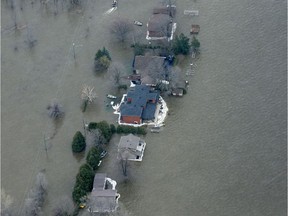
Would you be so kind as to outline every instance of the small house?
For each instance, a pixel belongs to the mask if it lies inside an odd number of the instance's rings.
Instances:
[[[96,173],[93,184],[93,189],[89,197],[88,204],[88,210],[91,212],[97,212],[101,213],[108,212],[113,212],[117,209],[118,205],[118,199],[120,198],[120,194],[117,193],[116,187],[117,183],[113,180],[109,178],[107,178],[105,173]]]
[[[169,39],[171,36],[173,32],[173,23],[172,19],[169,15],[165,14],[153,14],[150,18],[148,23],[147,24],[147,32],[146,39],[149,40],[158,40]]]
[[[123,159],[133,161],[142,161],[143,156],[146,145],[146,143],[138,137],[131,134],[130,134],[126,136],[122,136],[119,142],[118,147],[118,159]]]
[[[153,10],[153,14],[166,14],[170,16],[171,17],[175,17],[176,11],[176,7],[172,5],[173,6],[166,5],[168,6],[158,7],[154,8]]]

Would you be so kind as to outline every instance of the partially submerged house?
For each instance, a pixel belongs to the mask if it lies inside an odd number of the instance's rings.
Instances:
[[[171,17],[175,17],[176,11],[176,6],[172,5],[171,8],[168,4],[167,6],[157,7],[153,9],[153,14],[166,14],[170,16]]]
[[[147,24],[147,32],[146,39],[149,40],[167,40],[169,41],[173,39],[173,35],[176,30],[176,23],[173,23],[173,17],[175,16],[176,8],[177,7],[172,7],[168,6],[166,7],[154,8],[153,13],[153,14],[150,18]]]
[[[134,134],[130,134],[126,136],[122,136],[119,142],[118,147],[118,159],[134,161],[142,161],[143,156],[146,145],[146,143],[138,137],[133,135]]]
[[[151,85],[156,85],[157,81],[156,79],[161,77],[161,74],[163,74],[165,69],[165,59],[167,58],[160,56],[143,56],[137,55],[139,56],[135,56],[135,58],[133,66],[133,71],[138,75],[140,75],[141,82],[142,84]]]
[[[155,90],[154,91],[151,87],[144,85],[137,85],[133,87],[130,87],[128,92],[124,99],[124,100],[120,106],[120,119],[121,123],[137,124],[141,124],[144,121],[154,120],[157,107],[157,103],[159,99],[159,91]]]
[[[120,198],[120,194],[118,194],[116,189],[115,188],[117,184],[113,179],[107,178],[105,173],[96,173],[93,184],[93,189],[90,195],[88,203],[88,210],[91,212],[113,212],[117,209],[118,205],[118,199]]]

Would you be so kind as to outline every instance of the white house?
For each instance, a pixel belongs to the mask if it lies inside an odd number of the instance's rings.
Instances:
[[[142,161],[143,156],[146,145],[146,143],[138,137],[131,134],[129,134],[129,135],[121,137],[118,147],[118,159],[121,159],[133,161]]]

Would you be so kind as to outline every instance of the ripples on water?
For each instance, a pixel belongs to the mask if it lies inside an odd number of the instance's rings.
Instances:
[[[197,61],[198,66],[194,76],[186,78],[190,80],[189,93],[182,98],[168,99],[170,111],[164,131],[159,134],[148,134],[145,138],[147,146],[143,163],[129,166],[129,180],[124,180],[112,155],[101,170],[107,172],[112,178],[117,180],[123,209],[131,215],[262,215],[285,215],[286,205],[286,102],[286,65],[287,58],[285,46],[287,18],[285,2],[268,0],[262,1],[177,1],[177,11],[178,33],[182,32],[188,35],[192,23],[200,24],[201,31],[198,37],[201,43],[201,56]],[[104,81],[106,77],[95,77],[92,72],[93,57],[98,49],[104,46],[110,51],[113,59],[124,63],[129,68],[133,57],[128,47],[121,47],[110,38],[107,26],[113,18],[120,16],[147,22],[155,2],[149,1],[144,2],[125,0],[121,1],[117,10],[108,16],[102,14],[110,8],[110,2],[102,1],[97,2],[87,1],[86,11],[75,13],[60,13],[55,17],[51,12],[43,11],[37,3],[32,10],[30,4],[24,4],[23,11],[17,10],[22,24],[27,24],[37,42],[33,50],[29,50],[25,41],[28,33],[25,29],[15,33],[8,30],[2,32],[2,186],[18,203],[22,203],[27,192],[31,187],[33,178],[39,170],[45,168],[47,177],[50,184],[45,214],[50,215],[54,198],[67,194],[70,197],[76,174],[81,163],[72,156],[70,145],[74,133],[82,128],[83,119],[94,121],[107,120],[112,123],[118,118],[105,109],[105,95],[109,88]],[[65,108],[65,118],[53,140],[47,158],[43,146],[43,134],[48,133],[51,128],[45,109],[52,98],[57,98]],[[80,90],[84,83],[94,86],[99,96],[97,103],[83,115],[81,111]],[[2,30],[14,24],[11,14],[2,0]],[[199,17],[185,17],[182,12],[189,8],[199,10]],[[110,146],[111,155],[116,149],[117,138]],[[73,58],[72,42],[76,44],[76,62]],[[143,26],[139,34],[145,32]]]

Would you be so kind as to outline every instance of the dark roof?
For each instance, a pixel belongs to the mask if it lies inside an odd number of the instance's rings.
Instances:
[[[165,6],[167,7],[158,7],[153,9],[153,14],[166,14],[172,17],[174,17],[176,12],[176,8],[174,7],[170,7],[172,8]]]
[[[169,15],[165,14],[153,14],[150,18],[148,24],[148,31],[155,32],[163,32],[163,30],[166,30],[168,25],[171,21],[171,17]]]
[[[104,189],[105,183],[106,174],[104,173],[98,173],[94,176],[93,189],[93,190],[96,189]]]
[[[141,56],[139,55],[135,57],[134,69],[137,70],[142,70],[146,68],[149,64],[154,64],[158,66],[163,66],[163,65],[165,61],[165,57],[157,56]]]
[[[143,111],[142,118],[144,120],[151,120],[155,118],[155,113],[157,105],[152,103],[148,103],[146,107]]]
[[[135,105],[136,106],[129,104],[122,104],[120,108],[121,115],[124,116],[136,116],[141,117],[142,115],[143,108],[139,106]]]
[[[191,27],[190,33],[193,34],[198,34],[200,30],[200,26],[198,25],[192,24]]]
[[[120,110],[122,116],[138,116],[146,120],[153,119],[154,119],[154,116],[156,108],[156,104],[155,104],[148,102],[152,100],[157,102],[159,98],[159,92],[157,91],[152,91],[150,87],[145,85],[136,85],[135,87],[131,87],[128,92],[126,98],[126,102],[121,105]],[[132,100],[129,102],[128,98]]]

